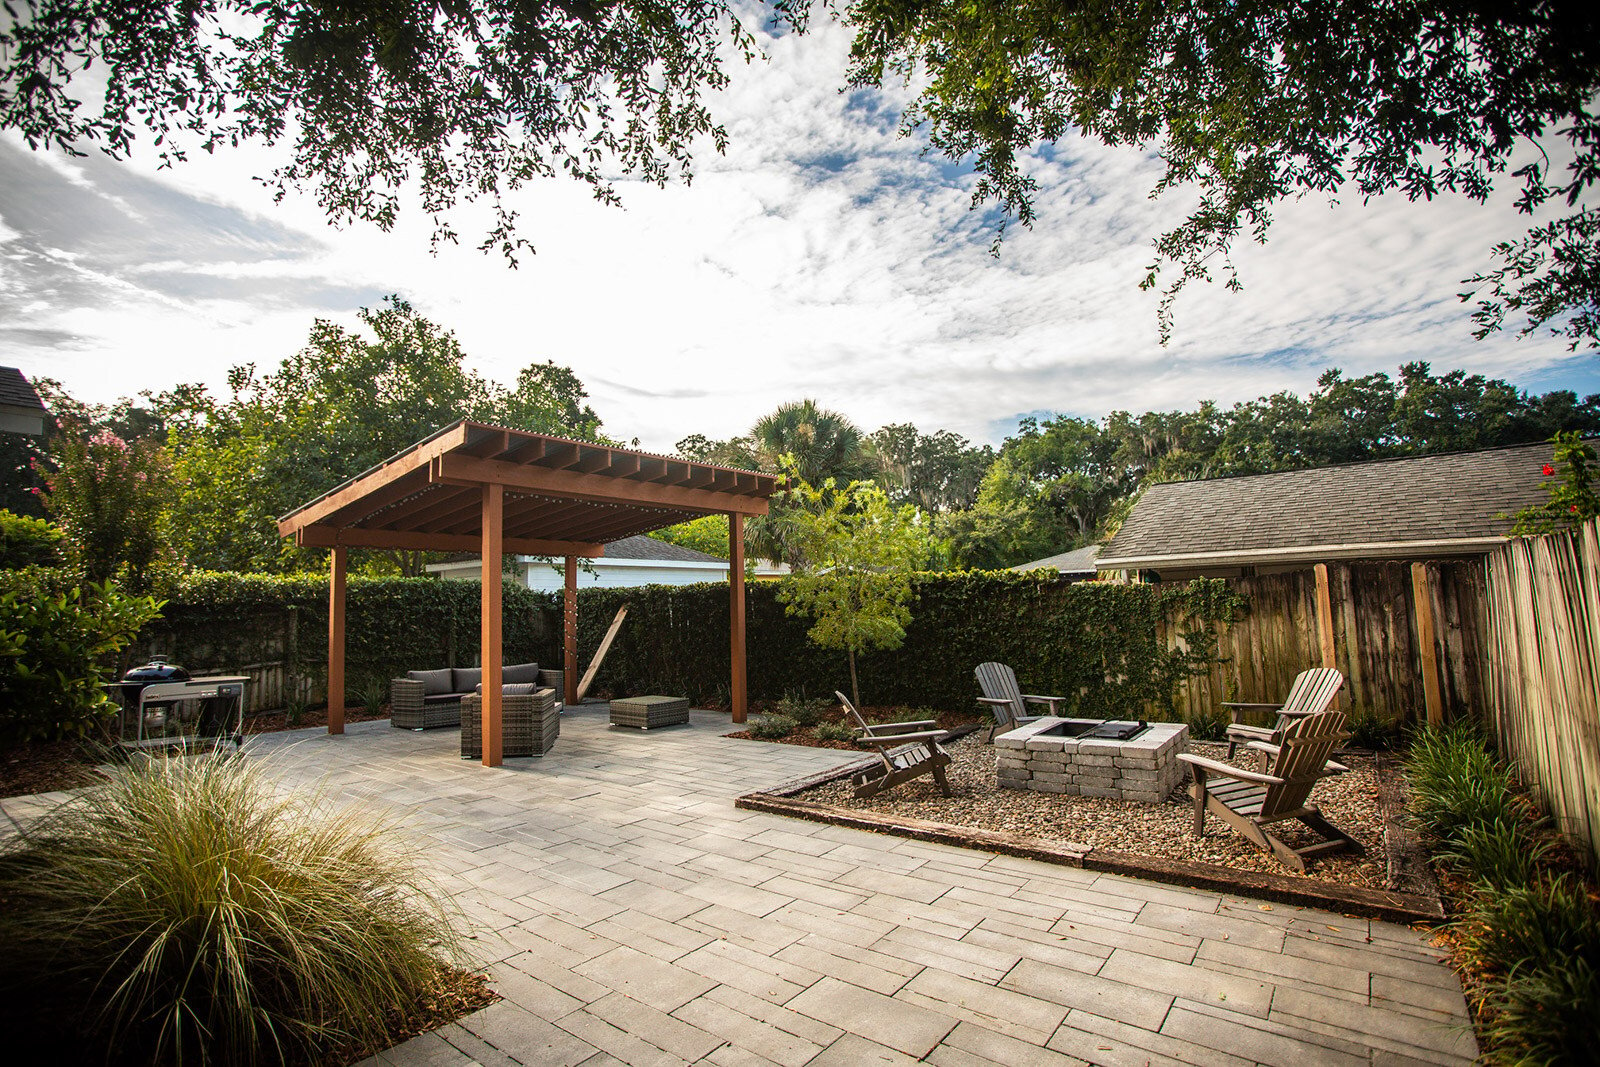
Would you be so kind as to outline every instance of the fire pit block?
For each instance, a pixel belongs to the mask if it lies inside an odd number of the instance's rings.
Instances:
[[[1187,750],[1188,726],[1181,723],[1152,723],[1126,740],[1078,736],[1103,725],[1101,720],[1043,717],[993,739],[997,755],[997,782],[1002,787],[1160,804],[1183,779],[1183,764],[1175,758],[1178,752]]]

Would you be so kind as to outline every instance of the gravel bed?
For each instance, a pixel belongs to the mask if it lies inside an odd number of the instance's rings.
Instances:
[[[998,788],[995,749],[970,736],[945,746],[953,761],[946,774],[954,795],[944,798],[928,776],[872,797],[854,799],[848,779],[831,782],[800,793],[797,799],[889,815],[1010,833],[1173,859],[1208,862],[1246,870],[1288,875],[1294,873],[1217,819],[1208,816],[1204,838],[1192,836],[1193,804],[1187,794],[1187,780],[1160,805]],[[1363,844],[1366,854],[1336,853],[1311,862],[1306,877],[1353,886],[1388,889],[1383,828],[1373,756],[1340,756],[1351,771],[1317,783],[1312,798],[1329,819]],[[1315,839],[1300,823],[1289,821],[1278,826],[1281,837],[1297,846]],[[1189,751],[1223,761],[1226,745],[1191,741]],[[1251,758],[1241,752],[1234,764],[1255,770]]]

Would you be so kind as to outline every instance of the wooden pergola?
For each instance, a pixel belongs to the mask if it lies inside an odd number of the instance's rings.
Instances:
[[[748,705],[746,689],[743,519],[766,513],[778,480],[772,475],[463,421],[448,427],[280,518],[279,531],[300,546],[331,548],[328,665],[328,730],[335,735],[344,730],[345,583],[348,548],[480,552],[482,559],[481,661],[484,765],[498,766],[502,758],[502,554],[507,553],[565,557],[564,621],[565,701],[576,704],[577,668],[576,629],[577,559],[603,557],[606,543],[713,513],[729,516],[731,683],[733,722],[745,722]]]

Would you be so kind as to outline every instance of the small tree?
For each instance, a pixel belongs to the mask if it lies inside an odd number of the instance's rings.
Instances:
[[[911,616],[912,574],[939,554],[926,518],[912,506],[892,507],[884,491],[871,483],[852,483],[841,491],[829,479],[819,490],[801,482],[790,490],[804,505],[793,509],[792,518],[808,564],[781,586],[778,596],[789,614],[803,614],[815,620],[807,636],[820,647],[847,651],[853,701],[861,705],[856,660],[858,653],[876,649],[892,650],[901,646]]]
[[[1554,446],[1553,462],[1545,464],[1542,470],[1549,499],[1543,505],[1531,506],[1518,512],[1512,534],[1518,536],[1530,536],[1575,530],[1583,523],[1600,516],[1600,493],[1595,484],[1593,467],[1597,461],[1594,450],[1584,443],[1576,431],[1558,433],[1551,439]]]
[[[131,444],[107,428],[87,437],[78,427],[66,426],[53,445],[54,470],[43,472],[46,491],[41,497],[64,535],[69,562],[90,582],[100,583],[116,577],[132,593],[148,592],[168,549],[166,537],[166,487],[169,483],[170,465],[164,449],[148,439]]]

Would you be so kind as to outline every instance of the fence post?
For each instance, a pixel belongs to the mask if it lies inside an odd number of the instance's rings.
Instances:
[[[1316,608],[1322,667],[1327,668],[1337,668],[1329,572],[1327,563],[1317,563],[1314,568],[1316,580]]]
[[[1426,563],[1420,561],[1411,563],[1414,610],[1428,724],[1436,726],[1443,723],[1442,695],[1438,668],[1434,618],[1432,605],[1431,582]]]

